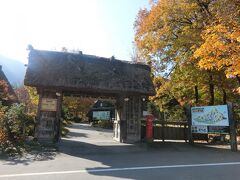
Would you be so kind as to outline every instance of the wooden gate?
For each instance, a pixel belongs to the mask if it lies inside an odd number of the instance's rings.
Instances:
[[[29,60],[24,81],[24,84],[28,86],[36,87],[40,98],[39,97],[37,124],[35,136],[38,139],[42,139],[49,142],[60,140],[60,131],[61,109],[62,97],[67,95],[95,97],[98,98],[107,97],[116,98],[117,120],[114,125],[114,138],[119,141],[124,142],[135,142],[140,141],[140,122],[142,115],[142,110],[141,108],[143,99],[155,95],[155,89],[152,82],[150,66],[142,64],[118,60],[114,58],[107,58],[83,54],[82,52],[78,53],[59,52],[38,50],[31,48],[29,54]]]

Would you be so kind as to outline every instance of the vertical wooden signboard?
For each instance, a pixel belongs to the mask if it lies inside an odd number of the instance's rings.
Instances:
[[[38,132],[37,136],[39,140],[47,140],[51,141],[53,140],[55,135],[56,119],[57,103],[57,99],[51,98],[43,98],[41,99],[40,110],[38,127]]]
[[[60,122],[61,102],[61,97],[63,96],[58,96],[57,97],[56,92],[50,91],[45,91],[41,90],[40,92],[38,110],[38,121],[36,129],[35,136],[39,141],[48,142],[58,141],[60,136],[59,129],[60,131]]]

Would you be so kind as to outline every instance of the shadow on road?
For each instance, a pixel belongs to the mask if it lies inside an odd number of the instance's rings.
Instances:
[[[97,129],[102,133],[96,133],[96,129],[82,125],[79,125],[77,129],[76,126],[70,127],[75,130],[80,129],[85,130],[86,138],[81,137],[72,139],[72,137],[62,139],[59,145],[59,152],[62,154],[68,155],[72,157],[81,158],[101,163],[101,167],[86,168],[89,174],[100,176],[117,177],[131,179],[141,179],[137,173],[129,173],[128,171],[124,173],[107,171],[96,172],[95,170],[105,170],[106,168],[120,168],[150,166],[169,165],[176,164],[213,163],[229,161],[240,161],[240,153],[232,153],[230,150],[221,148],[213,145],[211,147],[203,143],[191,146],[184,142],[164,142],[148,143],[142,142],[134,144],[123,144],[113,141],[109,134],[109,130],[106,131],[107,135],[105,133],[103,129]]]
[[[240,161],[240,153],[234,153],[229,150],[225,149],[221,149],[213,147],[208,147],[203,144],[196,144],[195,146],[191,146],[185,143],[178,143],[172,142],[160,143],[162,142],[148,144],[142,143],[135,144],[131,145],[102,145],[100,146],[84,142],[73,141],[69,139],[64,139],[61,143],[59,147],[59,151],[60,153],[101,163],[100,167],[86,168],[88,173],[96,176],[125,178],[128,179],[142,179],[139,175],[136,170],[130,172],[128,171],[105,171],[106,169],[111,168],[124,168],[154,166],[164,165],[162,166],[170,165],[193,164],[217,163],[226,162],[231,162]],[[173,175],[170,171],[169,175]],[[95,171],[96,169],[101,171]]]
[[[71,132],[66,136],[69,137],[88,137],[86,133],[72,132]]]
[[[94,127],[87,123],[71,123],[73,124],[69,125],[69,128],[72,130],[84,130],[95,131],[99,131],[112,133],[113,130],[111,129],[107,129],[96,127]]]
[[[167,142],[145,143],[143,142],[135,144],[124,144],[113,141],[111,135],[111,131],[100,129],[96,129],[86,125],[74,124],[70,128],[70,133],[67,138],[63,138],[60,142],[56,144],[56,148],[46,149],[40,152],[34,152],[29,154],[24,158],[19,158],[6,160],[8,165],[15,165],[21,163],[25,165],[29,165],[35,161],[45,161],[58,159],[58,154],[67,158],[80,160],[78,159],[84,159],[100,163],[99,167],[85,167],[89,174],[100,176],[116,177],[132,179],[142,179],[138,175],[138,173],[130,173],[126,172],[124,173],[105,171],[100,172],[92,171],[97,169],[114,168],[139,167],[146,166],[152,166],[180,164],[188,164],[211,163],[240,161],[240,153],[234,153],[227,149],[220,149],[213,146],[211,147],[205,145],[207,144],[196,144],[195,146],[191,146],[183,142],[175,143],[177,142]]]
[[[43,161],[54,160],[56,157],[58,153],[57,149],[59,148],[55,145],[51,144],[52,145],[44,145],[38,146],[32,150],[20,156],[7,157],[3,157],[4,162],[5,161],[4,165],[15,165],[19,164],[28,165],[32,165],[30,164],[36,161]]]

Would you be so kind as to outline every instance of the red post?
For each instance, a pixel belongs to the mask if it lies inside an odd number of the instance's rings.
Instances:
[[[150,114],[146,116],[146,138],[148,141],[152,141],[153,139],[153,122],[154,116],[151,114]]]

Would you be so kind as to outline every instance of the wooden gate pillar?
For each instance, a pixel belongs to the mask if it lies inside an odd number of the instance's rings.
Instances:
[[[61,121],[60,123],[61,115],[62,96],[62,92],[52,90],[40,89],[39,92],[39,99],[38,108],[37,119],[37,123],[35,131],[35,136],[38,140],[39,141],[50,142],[54,142],[59,141],[60,137],[60,127]]]
[[[141,107],[142,101],[141,103],[141,98],[137,96],[133,96],[129,97],[121,97],[117,99],[116,107],[117,111],[116,115],[117,119],[115,123],[114,124],[114,139],[119,141],[122,142],[127,142],[131,143],[133,142],[137,142],[141,140],[141,124],[142,112]],[[118,131],[117,129],[118,126]]]
[[[139,142],[141,139],[141,127],[142,111],[141,104],[142,106],[142,101],[141,97],[137,96],[131,96],[127,102],[126,103],[126,110],[127,128],[127,142]]]

